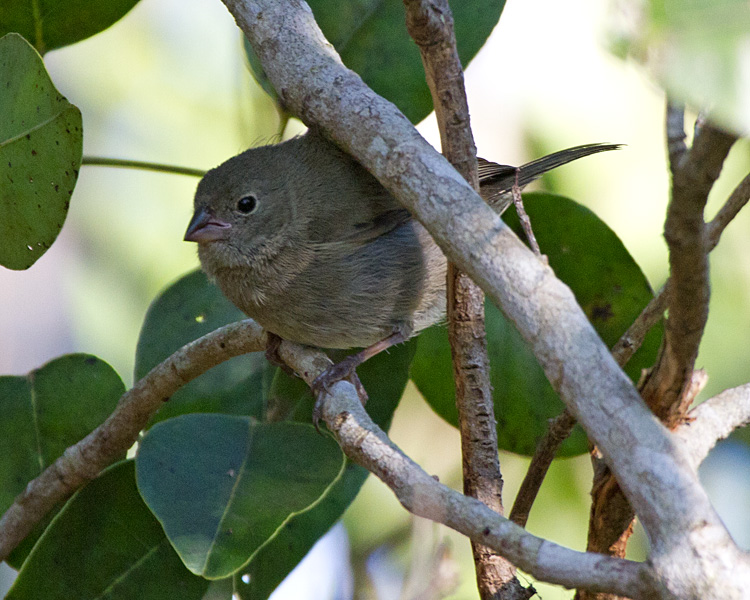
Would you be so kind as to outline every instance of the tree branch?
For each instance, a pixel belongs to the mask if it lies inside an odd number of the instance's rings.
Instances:
[[[699,405],[688,414],[688,418],[676,431],[676,435],[687,447],[694,469],[698,467],[718,441],[725,438],[736,429],[750,423],[750,383],[726,390]]]
[[[667,298],[672,280],[668,279],[660,291],[651,301],[612,349],[613,354],[619,365],[624,365],[640,347],[648,331],[662,319],[667,307]],[[750,175],[747,175],[738,185],[716,215],[706,226],[707,250],[711,251],[717,246],[723,231],[750,199]]]
[[[737,215],[750,199],[750,173],[741,181],[715,216],[707,225],[707,242],[709,252],[716,247],[725,228]]]
[[[708,254],[710,250],[704,218],[704,210],[709,193],[720,173],[722,165],[731,147],[737,139],[736,135],[725,132],[706,122],[698,121],[692,146],[688,152],[684,148],[684,142],[678,142],[677,110],[670,104],[667,110],[667,133],[672,179],[672,197],[668,207],[665,229],[665,237],[669,246],[670,274],[670,293],[667,297],[669,316],[666,322],[664,343],[657,364],[643,386],[642,395],[657,416],[671,429],[683,418],[694,398],[689,392],[689,383],[708,314],[709,291]]]
[[[66,449],[63,455],[28,484],[0,520],[0,560],[5,559],[33,528],[56,504],[70,495],[123,455],[133,444],[154,413],[182,386],[211,368],[235,356],[264,349],[266,344],[266,333],[251,319],[228,325],[206,335],[183,347],[153,369],[122,396],[116,408],[106,421],[78,443]]]
[[[565,410],[551,421],[548,430],[537,447],[531,461],[529,468],[516,496],[513,507],[508,518],[520,526],[525,527],[532,505],[535,500],[545,476],[561,444],[570,434],[576,423],[575,417]]]
[[[713,231],[717,241],[722,227],[728,223],[729,209],[724,214],[713,230],[704,224],[704,210],[708,195],[720,172],[722,164],[737,137],[719,130],[707,123],[697,124],[693,145],[688,151],[685,141],[683,109],[668,102],[665,121],[668,154],[672,176],[672,195],[665,224],[665,235],[670,251],[670,277],[662,290],[652,301],[620,340],[614,350],[616,356],[628,357],[636,351],[651,326],[669,309],[664,338],[656,365],[643,381],[641,394],[657,416],[671,429],[679,424],[705,382],[705,375],[693,370],[708,313],[709,289],[708,254],[712,248],[707,231]],[[623,557],[633,528],[634,512],[624,495],[619,483],[595,453],[592,458],[595,472],[587,550]],[[577,600],[602,600],[612,597],[582,592],[577,595]]]
[[[594,484],[595,491],[587,549],[591,552],[604,552],[616,556],[624,556],[626,543],[632,530],[633,510],[625,500],[611,473],[597,464],[598,459],[593,457],[597,475]],[[618,341],[612,350],[612,354],[620,365],[624,365],[640,347],[649,330],[662,318],[667,307],[667,298],[671,288],[671,279],[667,279],[663,287]],[[716,247],[724,230],[750,199],[750,175],[748,175],[738,185],[713,219],[705,228],[709,253]],[[697,409],[688,415],[688,421],[679,427],[679,435],[684,438],[694,418],[701,414]],[[716,443],[699,433],[697,445],[705,444],[705,453]],[[588,598],[597,599],[596,595],[582,593],[577,596],[580,600]],[[668,116],[668,127],[675,127],[675,116]],[[727,405],[726,410],[735,415],[738,408]],[[694,458],[696,468],[705,455]],[[678,144],[673,161],[682,147]],[[696,393],[690,392],[689,397],[695,397]],[[692,445],[688,445],[689,450],[693,451]]]
[[[650,575],[650,569],[646,564],[570,550],[532,535],[490,509],[480,501],[463,495],[438,482],[404,454],[369,417],[360,402],[354,386],[345,380],[332,385],[331,394],[323,407],[323,419],[348,457],[374,474],[390,487],[404,507],[412,513],[446,525],[475,541],[493,548],[520,568],[541,580],[569,587],[587,587],[600,590],[614,590],[634,598],[672,598]],[[321,353],[284,341],[279,348],[279,356],[310,385],[326,366],[317,359]]]
[[[683,449],[650,413],[634,387],[610,355],[569,291],[539,259],[533,256],[439,153],[435,152],[393,105],[372,92],[357,75],[346,69],[317,26],[308,7],[300,0],[223,0],[253,47],[284,104],[307,123],[318,126],[346,151],[356,158],[426,226],[447,256],[472,277],[518,328],[558,393],[603,454],[642,521],[651,542],[653,564],[673,593],[703,600],[715,596],[717,580],[738,590],[750,584],[750,569],[711,506]],[[655,482],[659,482],[659,494],[654,493]]]
[[[491,389],[484,320],[484,294],[469,278],[450,262],[447,275],[447,315],[462,446],[464,493],[481,501],[502,515],[502,481],[499,464],[495,414]],[[476,151],[471,129],[462,69],[456,49],[452,14],[447,0],[405,0],[407,29],[419,48],[439,127],[443,154],[474,189],[479,190]],[[482,544],[472,543],[480,598],[485,600],[527,598],[534,593],[525,590],[515,576],[514,566]]]
[[[325,404],[323,417],[347,456],[373,472],[392,488],[404,506],[416,514],[442,523],[494,549],[540,580],[567,586],[626,594],[633,598],[675,598],[656,581],[648,565],[587,553],[575,552],[529,534],[474,499],[466,497],[440,484],[404,455],[369,418],[362,408],[355,388],[346,381],[332,387],[333,397]],[[186,383],[224,360],[266,347],[266,335],[251,319],[223,327],[183,347],[152,370],[123,396],[116,409],[103,425],[65,452],[64,456],[31,483],[0,522],[0,550],[5,557],[24,536],[57,502],[94,477],[127,449],[163,402]],[[749,384],[720,394],[694,410],[695,421],[684,426],[680,437],[690,448],[690,455],[697,463],[714,440],[750,418],[750,388]],[[280,346],[279,355],[309,384],[332,363],[324,353],[284,341]],[[702,440],[700,445],[695,444],[696,436]]]
[[[569,586],[593,586],[597,589],[629,589],[635,598],[647,598],[658,586],[650,576],[646,565],[576,552],[532,536],[495,513],[479,501],[461,495],[438,483],[398,450],[364,412],[355,388],[347,382],[340,382],[332,388],[333,397],[326,404],[323,417],[348,456],[380,476],[414,512],[443,523],[475,539],[481,540],[510,558],[516,558],[518,564],[539,578]],[[6,557],[42,517],[59,502],[97,475],[127,450],[136,440],[139,433],[162,404],[182,386],[214,366],[235,356],[264,349],[267,343],[265,332],[251,319],[225,326],[183,347],[153,369],[122,397],[116,409],[104,423],[85,438],[65,451],[64,455],[29,484],[0,521],[0,553]],[[332,363],[324,353],[284,341],[278,353],[309,385]],[[341,428],[354,415],[366,428],[348,426]],[[426,494],[429,503],[422,505],[419,498]],[[400,463],[394,471],[393,459]]]
[[[612,354],[619,365],[624,366],[639,349],[649,331],[664,317],[664,313],[667,307],[667,297],[669,293],[670,280],[668,279],[664,286],[654,297],[638,316],[625,333],[621,336],[612,349]]]

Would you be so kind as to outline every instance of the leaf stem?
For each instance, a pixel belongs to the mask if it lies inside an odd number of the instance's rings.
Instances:
[[[46,52],[46,48],[43,37],[43,23],[41,13],[40,0],[32,0],[32,11],[34,23],[34,36],[35,34],[34,46],[42,57]]]
[[[138,169],[158,172],[167,173],[197,177],[203,177],[207,171],[192,168],[142,161],[123,159],[92,156],[83,156],[82,161],[82,165]]]

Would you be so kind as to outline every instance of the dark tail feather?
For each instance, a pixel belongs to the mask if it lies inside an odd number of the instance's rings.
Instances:
[[[522,188],[546,172],[578,159],[601,152],[620,149],[623,144],[614,144],[598,143],[578,146],[556,152],[530,162],[520,167],[518,175],[518,185]],[[511,191],[516,179],[516,168],[509,166],[490,162],[480,158],[478,170],[482,194],[490,204],[496,204],[499,196]]]

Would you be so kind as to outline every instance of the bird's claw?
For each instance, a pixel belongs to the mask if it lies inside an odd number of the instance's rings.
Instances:
[[[323,415],[323,405],[326,397],[330,392],[330,388],[339,381],[348,380],[354,385],[363,406],[366,404],[368,397],[367,393],[356,372],[356,368],[360,362],[356,359],[356,355],[352,355],[328,368],[315,379],[311,387],[316,399],[313,407],[312,416],[312,420],[315,427],[319,432],[319,423]]]

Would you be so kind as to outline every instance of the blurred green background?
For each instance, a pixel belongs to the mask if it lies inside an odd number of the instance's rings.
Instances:
[[[639,65],[615,57],[605,49],[617,5],[591,0],[510,0],[494,33],[467,70],[466,82],[478,154],[496,162],[518,164],[554,150],[588,142],[616,142],[628,145],[619,152],[567,166],[547,181],[555,190],[588,206],[616,231],[656,289],[664,282],[668,271],[662,229],[669,189],[663,137],[664,95]],[[274,141],[279,120],[271,103],[246,71],[239,33],[223,5],[216,0],[142,0],[124,19],[102,34],[46,55],[45,62],[58,89],[83,111],[85,154],[154,161],[207,169],[248,147]],[[198,264],[194,245],[181,240],[191,213],[196,179],[182,176],[83,166],[64,229],[54,246],[27,272],[0,270],[0,374],[22,374],[61,354],[76,351],[94,353],[113,365],[130,386],[137,336],[148,305],[161,289]],[[419,546],[449,540],[449,555],[459,565],[459,585],[451,599],[476,598],[469,542],[443,527],[416,527],[385,486],[371,477],[345,518],[360,597],[394,598],[387,585],[398,585],[410,562],[409,543]],[[710,317],[697,364],[711,377],[702,398],[750,380],[748,337],[750,328],[750,213],[744,212],[729,228],[711,258],[713,292]],[[531,514],[529,531],[577,549],[584,549],[591,473],[588,457],[555,462]],[[391,437],[411,456],[442,481],[460,490],[460,446],[457,432],[434,415],[411,385],[396,415]],[[731,442],[718,449],[704,468],[704,480],[737,541],[749,548],[750,455],[745,446]],[[707,209],[710,217],[750,166],[750,149],[744,140],[734,148]],[[506,506],[510,506],[529,460],[502,453]],[[546,600],[572,597],[570,592],[539,584],[537,588]],[[440,145],[433,117],[418,126],[430,143]],[[633,558],[645,556],[641,534],[632,543]],[[324,562],[342,579],[345,568],[331,558]],[[311,582],[303,586],[312,599],[325,597]],[[277,597],[305,598],[299,587]],[[287,129],[287,136],[302,129],[294,122]],[[360,567],[368,564],[371,584]]]

